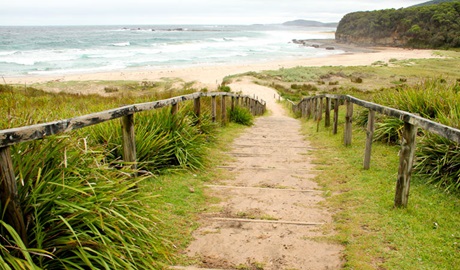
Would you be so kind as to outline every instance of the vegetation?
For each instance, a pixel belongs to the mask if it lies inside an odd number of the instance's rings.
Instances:
[[[120,160],[120,122],[115,121],[75,131],[65,135],[49,137],[43,140],[20,144],[11,148],[19,190],[19,201],[25,217],[27,229],[27,242],[23,241],[10,225],[3,221],[4,205],[0,205],[2,216],[0,223],[0,269],[160,269],[178,260],[177,248],[183,248],[190,237],[189,231],[195,227],[195,214],[202,209],[206,199],[202,191],[203,182],[210,178],[215,171],[197,172],[197,168],[203,168],[208,164],[209,148],[215,146],[219,127],[209,121],[210,104],[203,102],[202,116],[198,122],[192,111],[192,102],[182,105],[178,113],[172,117],[169,108],[149,113],[136,114],[136,142],[140,163],[136,171]],[[72,94],[52,94],[33,88],[16,87],[1,85],[0,90],[0,110],[7,116],[0,124],[1,128],[6,128],[51,121],[115,107],[128,103],[137,103],[170,97],[173,92],[179,94],[180,90],[138,92],[120,91],[115,96],[103,97],[95,95],[84,96]],[[188,93],[194,90],[187,88],[182,93]]]
[[[437,4],[406,8],[397,10],[393,9],[374,11],[350,13],[344,16],[337,27],[336,38],[338,42],[379,45],[398,46],[418,48],[460,48],[460,38],[457,34],[460,30],[460,2],[456,1]]]
[[[230,109],[228,110],[229,120],[232,122],[243,125],[248,126],[254,125],[253,124],[253,118],[254,118],[250,111],[246,108],[245,108],[237,106],[232,110]]]
[[[177,115],[172,115],[169,107],[158,111],[148,112],[136,115],[135,122],[136,149],[138,162],[138,168],[153,172],[157,172],[166,169],[176,168],[189,169],[199,169],[203,167],[204,158],[206,151],[206,143],[214,140],[216,124],[211,122],[209,117],[204,116],[200,120],[199,126],[196,123],[196,118],[192,111],[191,105],[190,108],[184,107]],[[96,146],[102,146],[107,162],[114,164],[118,163],[122,158],[123,151],[122,146],[122,137],[121,130],[118,122],[112,121],[84,130],[89,132],[83,136],[91,138],[90,144]]]
[[[380,93],[374,97],[374,102],[409,112],[415,113],[425,118],[456,128],[460,128],[460,82],[456,81],[450,83],[443,79],[431,79],[410,87],[406,86],[398,91],[389,91]],[[420,140],[418,144],[415,172],[422,176],[430,182],[447,190],[460,191],[460,146],[456,143],[433,134],[419,130]],[[377,134],[385,134],[382,136],[377,136],[376,139],[384,138],[387,142],[395,142],[399,141],[402,124],[401,120],[385,117],[381,118],[376,130]]]
[[[428,1],[423,3],[411,6],[412,7],[424,6],[429,5],[438,4],[446,2],[453,2],[458,0],[431,0],[433,1]]]

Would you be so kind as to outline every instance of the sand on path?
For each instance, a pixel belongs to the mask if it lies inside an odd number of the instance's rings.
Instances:
[[[221,209],[218,213],[204,214],[202,218],[202,226],[194,232],[194,240],[186,251],[188,256],[196,259],[199,263],[195,266],[181,267],[174,267],[174,269],[264,269],[268,270],[295,269],[340,269],[342,264],[341,256],[342,246],[320,239],[331,234],[332,214],[319,205],[324,199],[316,183],[312,180],[317,174],[308,152],[316,150],[302,137],[300,121],[287,116],[284,109],[275,100],[278,95],[272,89],[244,81],[231,85],[232,88],[241,88],[245,94],[254,95],[267,101],[268,108],[271,112],[269,116],[257,118],[254,125],[234,141],[232,150],[228,153],[236,159],[225,167],[232,176],[227,179],[218,179],[209,186],[208,193],[223,199],[217,206]]]

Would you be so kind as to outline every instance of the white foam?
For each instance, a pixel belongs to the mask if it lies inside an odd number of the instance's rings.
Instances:
[[[21,46],[5,47],[0,53],[0,74],[58,74],[94,72],[121,69],[128,67],[144,67],[184,66],[208,63],[228,63],[273,60],[285,58],[313,57],[340,53],[340,50],[328,51],[292,44],[292,39],[309,39],[326,37],[333,38],[333,33],[320,32],[316,29],[312,31],[254,30],[249,31],[245,28],[216,26],[201,26],[198,31],[176,31],[152,31],[148,28],[133,31],[129,29],[109,29],[105,28],[100,32],[96,26],[91,30],[68,32],[74,36],[62,38],[63,42],[46,42],[50,38],[42,34],[43,42],[39,39],[23,46],[24,50],[16,49]],[[44,44],[42,49],[33,50],[38,44]],[[202,30],[207,28],[212,30]]]
[[[131,44],[128,40],[127,42],[113,43],[112,46],[120,47],[124,47],[132,45]]]

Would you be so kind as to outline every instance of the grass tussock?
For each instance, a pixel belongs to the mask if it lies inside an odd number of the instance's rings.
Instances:
[[[155,217],[154,211],[146,207],[145,202],[153,199],[156,195],[143,192],[136,188],[137,184],[146,179],[131,177],[135,173],[127,168],[116,169],[101,161],[104,157],[98,152],[85,150],[82,143],[71,137],[62,136],[15,146],[12,152],[19,184],[19,199],[26,220],[28,248],[16,249],[25,246],[5,224],[0,229],[2,237],[0,244],[0,251],[4,260],[4,267],[9,266],[13,269],[23,269],[18,265],[23,265],[25,269],[118,269],[143,269],[153,267],[158,268],[169,259],[170,244],[161,232],[162,221]]]
[[[139,168],[153,172],[157,172],[167,169],[177,168],[182,169],[202,169],[206,151],[206,144],[211,141],[215,140],[214,131],[218,126],[206,116],[202,117],[198,123],[195,115],[185,108],[175,115],[170,114],[170,107],[156,111],[143,113],[135,115],[135,124],[136,146],[138,165]],[[122,136],[119,122],[111,121],[111,122],[95,126],[88,130],[88,138],[91,138],[91,144],[98,145],[103,145],[106,152],[106,158],[107,162],[115,164],[121,162],[123,151],[122,146]]]
[[[375,96],[374,101],[377,103],[416,114],[428,119],[456,128],[460,128],[460,85],[458,81],[448,82],[444,79],[431,79],[413,86],[407,86],[397,91],[389,91],[381,93]],[[420,139],[417,146],[415,168],[415,173],[427,180],[428,182],[441,187],[447,191],[453,191],[458,192],[460,187],[460,147],[458,144],[449,140],[422,130],[419,130]],[[376,126],[376,140],[382,140],[391,143],[398,143],[401,136],[403,122],[398,119],[387,117],[380,117],[379,121]]]
[[[232,122],[243,125],[248,126],[252,126],[254,118],[249,109],[243,107],[237,106],[232,110],[230,109],[228,110],[229,120]]]

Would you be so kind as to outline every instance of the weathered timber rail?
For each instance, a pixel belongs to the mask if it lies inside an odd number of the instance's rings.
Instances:
[[[318,129],[324,111],[325,117],[325,126],[330,128],[331,122],[331,117],[330,112],[333,111],[333,122],[332,133],[337,135],[338,117],[339,107],[343,102],[346,106],[344,136],[344,145],[349,146],[352,142],[352,132],[353,104],[369,109],[364,158],[363,166],[366,170],[370,168],[371,152],[374,131],[375,117],[376,112],[389,116],[398,118],[404,121],[404,127],[402,135],[401,148],[399,155],[399,165],[394,202],[395,207],[407,207],[409,194],[410,183],[413,165],[416,146],[416,139],[417,129],[420,128],[446,138],[460,144],[460,130],[455,128],[438,123],[411,113],[399,110],[374,103],[358,99],[352,96],[346,95],[335,95],[325,94],[304,98],[297,104],[291,102],[293,111],[300,114],[303,118],[313,118],[318,124]]]
[[[245,96],[224,92],[198,92],[193,94],[185,95],[163,100],[130,105],[95,113],[58,121],[3,130],[0,130],[0,187],[1,205],[5,208],[4,213],[5,221],[12,226],[21,237],[24,243],[27,245],[26,229],[22,210],[18,198],[18,193],[16,177],[14,171],[10,150],[10,146],[24,142],[42,139],[48,136],[63,133],[116,119],[121,117],[123,142],[123,160],[135,167],[136,161],[136,147],[134,129],[134,115],[140,112],[149,111],[169,106],[171,106],[171,114],[177,114],[179,103],[192,100],[194,101],[194,113],[198,118],[198,122],[201,112],[201,98],[207,97],[211,97],[211,115],[213,123],[218,120],[217,111],[217,97],[221,97],[221,114],[220,119],[222,123],[226,123],[227,119],[227,103],[231,104],[231,111],[237,106],[247,107],[253,115],[260,115],[264,113],[266,109],[266,102],[260,101],[255,97]],[[231,98],[231,103],[225,99],[228,97]]]

